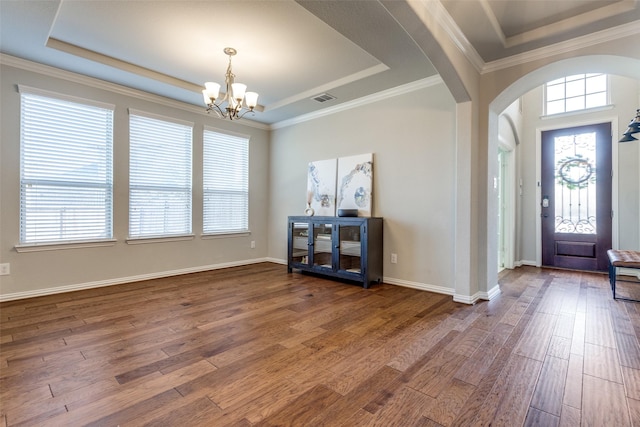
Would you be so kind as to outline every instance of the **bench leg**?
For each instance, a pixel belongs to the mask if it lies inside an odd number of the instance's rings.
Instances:
[[[614,300],[621,300],[635,302],[640,302],[640,300],[630,298],[622,297],[617,297],[616,294],[617,271],[617,267],[609,263],[609,278],[612,290]],[[620,282],[628,282],[633,283],[640,284],[640,282],[634,281],[630,281],[621,279]]]
[[[616,299],[615,287],[616,283],[616,268],[610,261],[609,266],[609,278],[614,300]]]

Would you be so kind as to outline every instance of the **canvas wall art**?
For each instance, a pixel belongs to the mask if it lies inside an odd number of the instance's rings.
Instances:
[[[315,161],[308,164],[307,201],[307,208],[311,207],[313,215],[324,216],[335,216],[336,187],[337,159],[330,159],[328,160]]]
[[[358,216],[365,217],[370,217],[372,208],[372,167],[373,153],[339,158],[338,163],[337,194],[336,209],[358,209]]]

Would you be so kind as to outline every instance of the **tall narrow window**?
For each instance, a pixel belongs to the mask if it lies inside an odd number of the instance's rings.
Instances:
[[[112,182],[113,106],[96,102],[74,98],[20,86],[21,100],[20,211],[20,244],[52,243],[112,239]]]
[[[136,111],[130,110],[130,154],[129,237],[136,238],[174,236],[191,234],[192,190],[191,168],[192,162],[192,124]]]
[[[607,105],[608,99],[608,80],[606,74],[580,74],[565,77],[546,83],[545,88],[545,114],[550,115],[587,109]]]
[[[203,141],[204,145],[203,160],[203,233],[223,233],[244,232],[248,231],[248,138],[240,136],[231,135],[205,129]]]

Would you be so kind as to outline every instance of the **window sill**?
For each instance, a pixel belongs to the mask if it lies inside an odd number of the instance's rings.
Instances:
[[[202,234],[201,237],[203,239],[215,239],[224,238],[239,237],[250,236],[251,232],[248,230],[245,231],[231,232],[209,233],[207,234]]]
[[[80,248],[101,247],[113,246],[117,243],[117,239],[108,239],[106,240],[84,241],[58,242],[23,244],[15,245],[15,250],[19,253],[59,250]]]
[[[127,244],[132,245],[143,244],[160,243],[169,242],[182,241],[193,240],[195,236],[192,234],[188,235],[164,236],[156,236],[133,238],[128,238],[126,241]]]
[[[558,113],[550,115],[544,115],[540,116],[540,119],[543,120],[559,118],[578,115],[582,114],[586,114],[609,110],[613,109],[616,105],[610,104],[602,106],[585,109],[577,110],[568,112]]]

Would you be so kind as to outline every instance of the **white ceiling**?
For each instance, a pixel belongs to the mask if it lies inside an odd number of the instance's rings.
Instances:
[[[201,87],[206,80],[222,83],[228,60],[222,49],[228,46],[239,50],[232,63],[236,79],[260,94],[261,110],[250,119],[271,124],[423,79],[438,74],[432,64],[384,6],[388,1],[295,1],[291,0],[177,1],[14,1],[0,0],[0,49],[2,53],[71,71],[196,105],[202,105]],[[473,48],[481,60],[486,63],[621,25],[640,25],[640,8],[635,0],[420,0],[427,5],[439,8]],[[310,98],[328,92],[337,99],[322,104]]]

